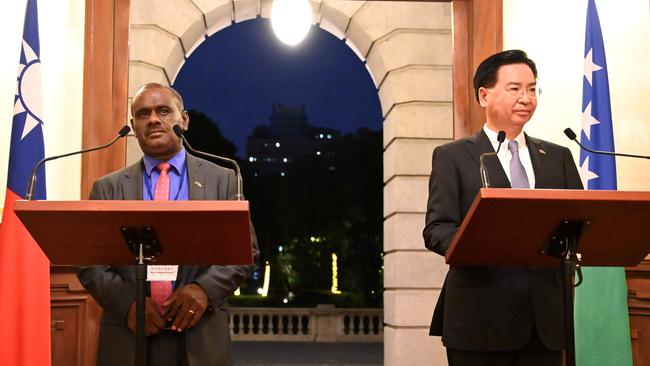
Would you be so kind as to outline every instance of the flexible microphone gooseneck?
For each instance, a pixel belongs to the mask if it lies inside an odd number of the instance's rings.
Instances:
[[[180,138],[181,138],[187,150],[193,154],[201,156],[209,159],[213,159],[228,164],[233,167],[236,175],[237,181],[237,192],[236,196],[237,200],[243,200],[242,189],[242,178],[240,168],[237,162],[233,159],[211,154],[193,149],[185,137],[184,132],[180,125],[177,124],[173,126],[174,133]]]
[[[30,201],[33,196],[34,187],[36,182],[37,176],[37,171],[45,162],[65,157],[103,149],[111,146],[118,140],[122,138],[128,134],[131,130],[129,126],[125,125],[120,130],[115,138],[110,142],[104,145],[73,152],[55,156],[48,157],[41,160],[36,164],[33,170],[26,192],[25,200]]]
[[[488,188],[491,186],[488,175],[487,170],[484,163],[484,158],[487,156],[496,156],[500,150],[502,144],[505,140],[506,135],[505,131],[500,130],[497,135],[497,140],[499,143],[496,152],[485,153],[481,155],[479,159],[480,161],[480,172],[482,187],[484,188]]]
[[[608,151],[596,150],[586,147],[577,140],[576,135],[571,128],[567,128],[563,131],[567,137],[575,142],[583,149],[589,152],[606,155],[615,156],[630,157],[635,158],[650,159],[650,156],[631,154],[612,152]]]

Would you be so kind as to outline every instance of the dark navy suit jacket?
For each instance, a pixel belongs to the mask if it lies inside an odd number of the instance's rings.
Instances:
[[[450,266],[444,285],[433,315],[430,334],[441,336],[445,346],[461,350],[484,351],[513,351],[523,348],[535,328],[543,342],[549,349],[560,350],[564,348],[562,278],[559,268],[487,267],[473,266]],[[427,248],[441,255],[445,254],[458,228],[481,187],[479,168],[479,158],[483,153],[495,151],[486,134],[482,130],[475,135],[437,147],[433,152],[426,220],[423,236]],[[570,152],[567,148],[525,135],[535,175],[535,189],[582,189],[582,183]],[[509,180],[497,159],[488,159],[488,169],[493,187],[510,188]],[[517,224],[517,212],[501,219]]]

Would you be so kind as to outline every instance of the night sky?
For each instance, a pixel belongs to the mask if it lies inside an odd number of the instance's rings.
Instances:
[[[305,40],[295,47],[286,46],[275,37],[269,20],[259,18],[232,25],[214,34],[198,47],[182,67],[173,85],[184,97],[186,109],[194,109],[202,112],[216,122],[226,138],[234,142],[238,148],[237,156],[244,157],[246,138],[257,124],[268,124],[274,102],[288,106],[305,104],[309,123],[317,126],[337,128],[345,133],[365,127],[378,131],[381,127],[381,110],[378,95],[372,80],[363,63],[345,43],[322,29],[312,26]]]

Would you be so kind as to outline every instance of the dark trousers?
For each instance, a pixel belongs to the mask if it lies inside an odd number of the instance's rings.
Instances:
[[[149,337],[147,348],[147,366],[181,366],[188,365],[187,358],[185,352],[185,334],[169,330],[164,330],[159,334],[150,338]]]
[[[500,352],[494,351],[490,352],[486,351],[467,351],[447,348],[447,355],[449,366],[562,366],[562,351],[557,351],[546,348],[540,339],[536,330],[534,328],[532,334],[527,344],[521,350]]]

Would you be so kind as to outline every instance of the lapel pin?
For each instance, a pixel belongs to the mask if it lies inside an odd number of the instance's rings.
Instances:
[[[202,188],[202,184],[198,181],[194,181],[194,184],[200,188]]]
[[[540,149],[538,150],[540,154],[546,155],[546,152],[542,149]]]

